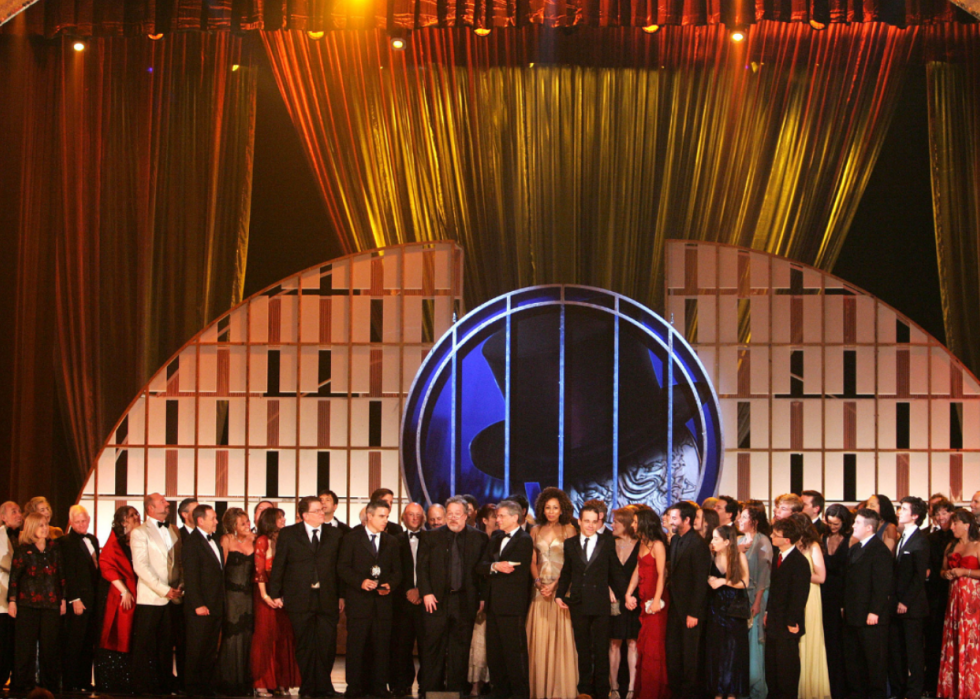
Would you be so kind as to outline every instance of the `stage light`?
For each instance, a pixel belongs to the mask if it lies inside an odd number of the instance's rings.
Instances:
[[[314,40],[321,40],[325,35],[325,31],[308,31],[307,34],[309,39]]]
[[[651,24],[642,27],[643,32],[649,34],[653,34],[657,33],[660,29],[660,25],[656,24]]]
[[[814,19],[810,19],[809,23],[812,29],[816,31],[822,31],[827,28],[827,24],[818,21]]]
[[[233,64],[231,67],[231,71],[233,72],[237,72],[239,70],[240,66],[239,64]]]
[[[739,43],[745,40],[748,32],[746,27],[743,25],[737,25],[731,32],[730,37],[733,42]]]
[[[164,36],[164,34],[162,33],[152,33],[147,35],[149,39],[153,41],[157,41],[161,40]]]
[[[483,37],[490,35],[492,29],[488,28],[479,27],[474,29],[474,33],[478,36]]]
[[[86,45],[83,41],[77,40],[73,44],[73,49],[77,52],[81,52],[86,49]]]

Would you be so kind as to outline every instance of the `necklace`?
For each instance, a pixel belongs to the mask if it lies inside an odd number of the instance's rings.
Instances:
[[[248,536],[247,535],[243,538],[239,538],[239,537],[236,532],[235,537],[236,541],[240,544],[247,540]]]

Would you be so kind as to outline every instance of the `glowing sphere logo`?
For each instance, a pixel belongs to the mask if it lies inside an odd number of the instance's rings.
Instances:
[[[470,493],[480,502],[497,502],[514,491],[524,492],[532,503],[542,488],[553,485],[566,489],[577,509],[586,499],[599,498],[613,506],[644,502],[662,513],[671,502],[684,499],[700,500],[715,492],[723,450],[719,403],[707,375],[694,351],[664,319],[624,296],[589,287],[560,285],[526,288],[497,298],[467,314],[437,343],[419,371],[408,397],[402,431],[402,469],[413,498],[426,503],[441,502],[454,493]]]

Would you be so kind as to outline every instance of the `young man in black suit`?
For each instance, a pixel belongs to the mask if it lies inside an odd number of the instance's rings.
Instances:
[[[627,583],[615,552],[615,543],[611,536],[600,535],[597,531],[602,521],[599,510],[595,505],[587,503],[581,508],[579,520],[581,534],[564,540],[564,562],[556,591],[556,604],[563,609],[570,609],[577,651],[579,676],[578,691],[580,695],[588,695],[596,699],[607,699],[609,691],[610,588],[617,597],[625,595]]]
[[[424,511],[420,503],[410,503],[403,511],[402,520],[405,530],[397,537],[402,567],[402,580],[400,591],[393,593],[394,621],[392,632],[392,644],[390,666],[390,681],[392,694],[399,696],[411,695],[416,673],[413,650],[417,643],[420,663],[419,675],[420,679],[424,662],[424,648],[422,628],[424,621],[424,608],[418,588],[416,569],[425,519]],[[423,682],[419,679],[420,689]]]
[[[954,539],[950,526],[952,514],[956,506],[944,497],[932,505],[932,519],[938,528],[927,536],[930,550],[930,572],[927,579],[926,592],[930,607],[930,614],[926,624],[925,637],[925,657],[924,692],[936,696],[941,659],[943,634],[950,582],[941,575],[947,547]]]
[[[294,633],[296,658],[302,680],[301,696],[336,696],[331,679],[336,652],[338,617],[343,608],[337,571],[342,535],[339,529],[323,525],[322,505],[317,497],[303,497],[298,505],[301,522],[283,528],[277,537],[276,551],[267,591],[274,605],[285,609]]]
[[[699,696],[698,666],[700,654],[701,625],[707,593],[711,556],[708,544],[692,527],[697,512],[694,503],[683,501],[672,506],[668,511],[670,525],[674,535],[670,543],[668,584],[670,592],[666,634],[666,656],[669,682],[673,695],[679,699],[693,699]]]
[[[864,507],[856,515],[852,535],[861,542],[850,547],[848,564],[845,569],[844,610],[844,642],[845,664],[849,689],[852,699],[886,699],[888,661],[887,656],[889,610],[889,600],[893,587],[894,560],[892,554],[880,538],[875,535],[881,519],[876,511]]]
[[[775,550],[770,582],[768,606],[764,619],[766,640],[765,649],[765,667],[770,699],[795,699],[798,693],[801,667],[799,649],[800,638],[805,634],[805,611],[810,589],[810,566],[804,555],[795,547],[802,534],[794,519],[786,518],[773,523],[772,542]]]
[[[498,529],[492,536],[477,570],[488,579],[485,597],[487,616],[486,642],[488,666],[493,684],[494,699],[528,699],[530,694],[528,656],[526,629],[526,617],[531,597],[532,581],[530,568],[533,552],[533,543],[529,534],[520,527],[521,505],[511,500],[505,500],[497,504]]]
[[[101,575],[98,564],[99,541],[88,532],[90,517],[84,507],[75,504],[69,511],[69,532],[58,542],[61,547],[66,579],[65,595],[67,610],[64,620],[65,651],[64,656],[63,681],[66,690],[77,691],[90,691],[94,653],[98,638],[100,616],[96,607],[98,585]]]
[[[925,659],[923,642],[926,622],[930,609],[925,587],[929,568],[930,551],[927,537],[920,529],[927,512],[927,504],[919,497],[906,497],[901,500],[898,516],[898,526],[901,531],[901,537],[897,546],[894,566],[893,615],[891,619],[889,659],[889,677],[893,695],[901,699],[920,699],[923,692]]]
[[[182,548],[182,559],[185,588],[184,593],[186,663],[185,678],[187,694],[197,696],[215,696],[215,670],[224,610],[224,596],[223,557],[214,532],[217,528],[218,520],[215,510],[208,505],[198,505],[192,512],[195,529],[188,537]]]
[[[335,515],[339,502],[337,494],[331,490],[327,489],[320,492],[318,497],[323,508],[324,525],[338,528],[343,535],[351,529],[349,525],[338,519]]]
[[[394,497],[393,491],[387,488],[378,488],[371,494],[370,501],[372,502],[381,501],[387,504],[389,511],[389,515],[387,523],[385,527],[385,532],[393,536],[399,536],[403,531],[402,527],[390,517],[390,513],[393,511]]]
[[[445,691],[466,693],[470,646],[476,616],[482,605],[481,596],[484,580],[476,571],[489,540],[486,534],[467,525],[468,513],[466,500],[461,496],[454,496],[446,502],[447,525],[425,534],[418,552],[418,593],[423,598],[424,624],[422,659],[423,672],[420,693]]]
[[[818,491],[812,490],[806,490],[801,493],[801,499],[803,503],[803,507],[802,511],[812,522],[814,526],[822,538],[827,532],[827,526],[823,520],[825,501],[823,494]]]
[[[397,538],[385,532],[390,508],[384,500],[370,502],[366,509],[366,524],[355,527],[343,537],[338,565],[338,571],[345,588],[348,625],[346,674],[348,687],[345,697],[362,697],[368,689],[373,697],[388,697],[389,663],[392,619],[392,590],[397,589],[402,577],[401,559]],[[366,677],[364,657],[369,647],[371,656],[371,675]]]

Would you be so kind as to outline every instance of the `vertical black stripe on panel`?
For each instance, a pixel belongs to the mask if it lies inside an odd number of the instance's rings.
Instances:
[[[279,497],[278,487],[279,485],[279,452],[273,451],[266,452],[266,497],[273,498]]]
[[[178,445],[179,408],[179,402],[176,400],[166,400],[166,417],[165,444],[170,445]]]
[[[121,444],[125,443],[128,437],[128,414],[121,421],[115,435],[115,444]]]
[[[331,350],[320,350],[318,354],[318,396],[329,396],[331,392],[332,366],[332,357]]]
[[[372,299],[370,305],[371,316],[370,321],[370,342],[375,343],[379,343],[383,342],[383,299]]]
[[[910,403],[905,402],[901,402],[896,405],[896,448],[901,449],[908,449],[910,441]]]
[[[276,396],[280,395],[280,365],[281,363],[279,350],[269,350],[268,354],[267,371],[267,395],[272,396]]]
[[[123,449],[116,458],[115,465],[115,473],[114,494],[118,496],[127,495],[128,485],[128,449]]]
[[[317,494],[330,489],[330,452],[325,451],[317,452]]]
[[[843,499],[846,501],[856,501],[856,454],[844,454],[843,491]]]
[[[793,397],[802,397],[804,394],[804,356],[802,350],[792,350],[790,360],[790,395]]]
[[[216,433],[215,444],[219,446],[227,446],[229,443],[229,414],[230,404],[228,400],[216,400]]]
[[[228,508],[228,501],[216,501],[214,507],[217,518],[220,526],[221,519]]]
[[[910,343],[910,326],[901,320],[896,318],[896,343],[903,344]]]
[[[751,404],[747,401],[738,401],[737,407],[738,449],[751,449]]]
[[[963,449],[963,434],[962,425],[963,403],[959,402],[952,402],[950,405],[950,425],[949,448],[954,449]]]
[[[368,446],[377,447],[381,447],[381,437],[382,431],[381,427],[382,405],[381,401],[369,401],[369,442]]]
[[[857,395],[856,386],[856,350],[845,350],[843,354],[843,387],[844,397],[854,397]]]
[[[795,493],[799,493],[803,491],[803,454],[790,454],[791,461],[790,484],[790,492]]]

